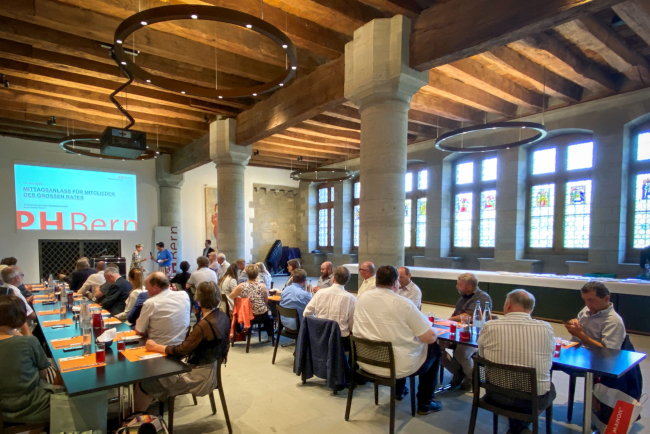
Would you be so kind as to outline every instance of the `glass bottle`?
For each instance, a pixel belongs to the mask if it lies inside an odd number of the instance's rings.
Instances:
[[[480,301],[477,301],[476,304],[473,316],[473,324],[474,328],[480,328],[482,327],[484,323],[483,314],[480,305]]]
[[[490,303],[489,301],[485,303],[485,306],[483,314],[483,320],[484,324],[490,320],[491,320],[491,310]]]

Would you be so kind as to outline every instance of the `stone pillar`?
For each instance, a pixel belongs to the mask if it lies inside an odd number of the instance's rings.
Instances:
[[[252,146],[240,146],[235,144],[235,119],[226,119],[213,122],[210,126],[210,158],[216,164],[217,172],[218,206],[218,235],[216,248],[220,253],[224,253],[231,264],[238,259],[245,258],[245,188],[244,180],[245,167],[250,159]]]
[[[180,189],[184,182],[184,175],[173,175],[170,170],[171,162],[171,156],[168,154],[161,154],[156,159],[156,177],[159,187],[160,203],[159,201],[160,215],[160,225],[180,228],[181,222],[181,194]]]
[[[408,112],[412,96],[428,82],[428,71],[418,72],[409,67],[409,42],[411,30],[410,19],[397,15],[389,19],[376,19],[355,30],[353,41],[346,44],[345,57],[345,96],[359,107],[361,118],[361,139],[360,176],[363,186],[360,199],[360,233],[359,262],[372,261],[377,266],[387,264],[401,266],[404,262],[404,229],[405,183]]]
[[[309,276],[318,276],[320,273],[320,264],[326,260],[326,254],[315,254],[311,252],[317,249],[317,189],[316,184],[302,181],[299,184],[299,192],[296,202],[296,211],[299,217],[297,228],[297,236],[298,246],[301,252],[302,266],[307,272]]]

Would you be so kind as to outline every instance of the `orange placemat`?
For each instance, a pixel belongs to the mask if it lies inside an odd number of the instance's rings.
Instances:
[[[123,336],[123,337],[127,338],[135,336],[139,336],[138,337],[139,340],[140,336],[136,334],[135,330],[131,330],[126,332],[117,333],[115,339],[114,337],[114,342],[117,342],[118,338],[119,337]]]
[[[115,324],[121,324],[122,322],[116,318],[107,318],[105,319],[104,320],[104,325]]]
[[[271,296],[267,298],[271,301],[275,301],[279,302],[281,300],[281,296],[277,296],[277,295],[275,296]]]
[[[434,324],[436,324],[446,326],[448,327],[452,325],[453,324],[457,324],[455,325],[459,326],[459,323],[456,323],[452,321],[446,320],[440,320],[436,319],[434,322]]]
[[[50,327],[58,325],[72,325],[73,323],[72,319],[67,318],[69,319],[59,320],[49,321],[45,321],[42,323],[43,327]]]
[[[73,338],[67,338],[55,339],[50,341],[54,349],[58,349],[65,348],[71,346],[81,345],[83,342],[83,336],[78,336]]]
[[[142,357],[152,358],[161,357],[166,356],[160,353],[147,351],[145,346],[138,347],[124,350],[122,353],[130,362],[135,362],[147,359],[142,359]]]
[[[60,314],[60,310],[58,309],[54,309],[56,310],[42,311],[38,312],[38,315],[41,316],[45,316],[49,315]]]
[[[34,299],[41,299],[54,298],[51,295],[43,294],[41,295],[34,295]]]
[[[93,303],[89,305],[89,308],[101,308],[101,306],[100,305],[96,303]]]
[[[63,358],[58,360],[61,371],[65,373],[83,369],[94,368],[101,366],[105,366],[107,363],[101,363],[97,364],[95,355],[94,353],[86,356],[79,356],[75,357]]]

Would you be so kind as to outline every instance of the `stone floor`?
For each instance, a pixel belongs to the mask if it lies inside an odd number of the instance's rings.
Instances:
[[[302,385],[299,377],[292,372],[294,347],[279,348],[275,365],[271,364],[272,344],[257,344],[254,338],[249,354],[245,354],[245,345],[238,343],[230,352],[228,364],[222,369],[224,389],[234,433],[312,434],[387,433],[389,418],[388,389],[381,387],[378,407],[374,405],[372,385],[356,388],[349,422],[344,421],[347,389],[335,396],[324,385],[324,380],[313,379]],[[454,391],[441,395],[440,400],[444,406],[443,411],[426,416],[411,417],[409,398],[396,403],[396,432],[401,434],[418,433],[441,433],[464,434],[468,430],[472,394]],[[199,406],[194,406],[189,395],[176,399],[175,434],[196,434],[226,432],[225,420],[217,398],[217,415],[212,415],[208,397],[199,398]],[[554,382],[558,395],[554,404],[553,433],[581,433],[583,380],[578,379],[573,424],[566,423],[568,383],[568,375],[554,372]],[[492,433],[492,416],[480,409],[476,433]],[[650,433],[650,408],[646,407],[642,413],[642,419],[633,426],[632,433]],[[634,335],[630,337],[638,352],[650,351],[650,337]],[[450,316],[451,308],[424,304],[422,310],[435,312],[438,317]],[[650,361],[646,359],[641,365],[645,378],[650,378]],[[569,337],[562,325],[552,324],[558,336]],[[499,433],[507,433],[507,420],[501,418]],[[545,426],[542,421],[539,432],[543,432]],[[646,386],[646,391],[650,393],[650,386]]]

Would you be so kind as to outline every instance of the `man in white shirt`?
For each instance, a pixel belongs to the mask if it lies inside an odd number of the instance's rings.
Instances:
[[[31,307],[22,294],[18,287],[23,284],[23,279],[24,275],[21,270],[21,269],[14,265],[5,268],[0,272],[0,276],[3,282],[3,286],[0,290],[0,294],[7,295],[13,295],[20,299],[24,303],[27,317],[28,320],[36,320],[36,315]],[[21,327],[20,331],[24,335],[32,335],[32,334],[26,321]]]
[[[209,263],[209,268],[213,271],[218,275],[218,273],[220,269],[220,265],[217,260],[217,253],[213,251],[213,252],[209,253],[208,257]]]
[[[483,327],[478,339],[479,353],[481,357],[495,363],[535,368],[537,376],[537,387],[540,408],[544,408],[555,399],[556,392],[551,380],[550,374],[555,344],[554,332],[550,324],[544,321],[534,320],[530,317],[536,303],[533,295],[522,289],[516,289],[508,294],[506,300],[504,308],[504,316],[496,321],[488,321]],[[530,402],[522,402],[517,399],[487,391],[486,400],[502,406],[506,406],[516,411],[525,411],[530,412]],[[515,434],[529,433],[528,424],[514,419],[509,419],[510,426],[509,433]]]
[[[357,298],[361,296],[362,293],[375,287],[375,265],[371,262],[363,262],[359,267],[359,273],[364,279],[364,281],[359,288],[357,294]]]
[[[380,266],[376,273],[376,287],[358,299],[354,315],[354,335],[369,340],[391,342],[394,354],[396,376],[398,380],[396,384],[396,399],[402,399],[408,392],[405,378],[416,373],[420,377],[417,395],[418,403],[418,414],[423,415],[442,410],[442,404],[432,400],[439,366],[440,350],[439,345],[432,345],[437,339],[437,335],[428,320],[412,302],[396,294],[399,288],[397,268],[390,266]],[[389,369],[358,363],[363,370],[376,375],[390,377]]]
[[[140,315],[135,324],[135,330],[137,334],[147,337],[162,345],[178,345],[184,341],[189,324],[190,312],[190,301],[186,291],[169,291],[169,279],[161,272],[154,272],[149,275],[145,281],[145,285],[150,297],[144,302]]]
[[[106,263],[103,261],[98,261],[95,266],[97,273],[91,274],[81,287],[77,292],[77,294],[84,295],[88,294],[89,299],[94,294],[96,289],[97,289],[106,283],[104,274],[106,266]]]
[[[220,252],[217,256],[217,261],[219,265],[219,268],[217,274],[217,279],[220,280],[222,276],[226,273],[227,269],[230,267],[230,263],[226,261],[226,255]]]
[[[187,288],[193,287],[194,288],[200,283],[206,281],[210,281],[218,284],[217,275],[213,270],[209,268],[209,262],[208,258],[204,257],[197,257],[197,264],[198,268],[196,271],[192,272],[190,277],[187,282]]]
[[[399,275],[399,282],[400,286],[398,294],[402,296],[411,300],[419,310],[421,306],[422,293],[420,289],[411,279],[411,273],[408,267],[403,266],[398,269]]]
[[[350,351],[350,341],[349,336],[351,332],[353,324],[354,313],[357,301],[356,297],[344,289],[344,285],[348,283],[350,276],[349,270],[344,267],[338,267],[332,272],[333,284],[329,287],[323,288],[316,293],[306,307],[303,313],[303,317],[313,315],[317,318],[336,321],[339,325],[342,339],[346,351]]]

